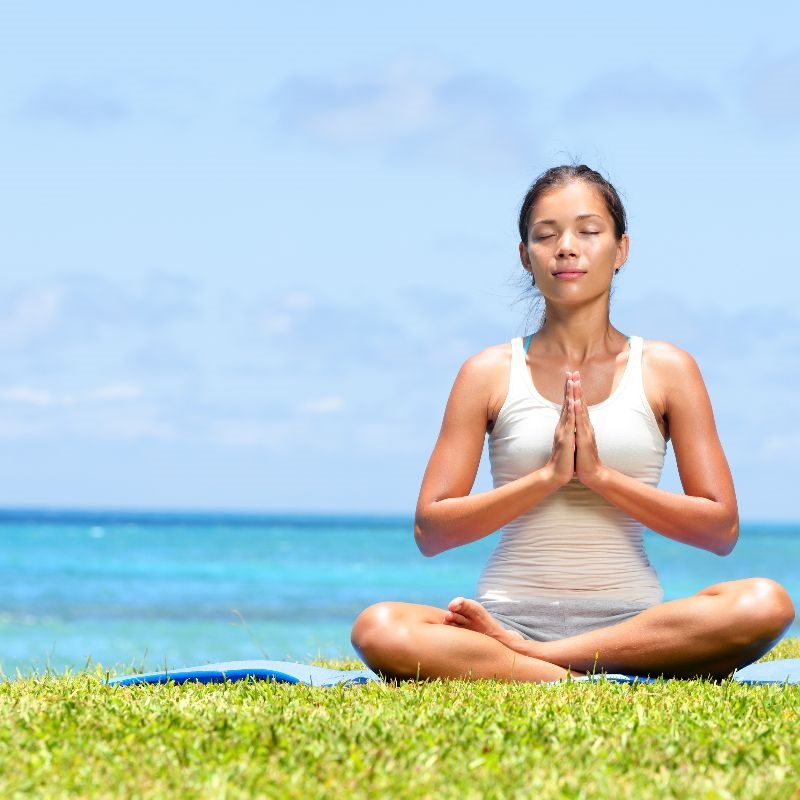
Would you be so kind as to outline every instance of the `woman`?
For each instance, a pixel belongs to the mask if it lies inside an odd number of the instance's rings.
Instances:
[[[610,324],[609,305],[612,282],[629,255],[625,212],[616,190],[599,174],[583,165],[556,167],[544,173],[528,190],[519,216],[521,262],[544,299],[545,315],[536,335],[487,349],[465,362],[452,389],[440,433],[423,480],[416,513],[415,534],[420,551],[429,556],[503,530],[499,543],[479,581],[477,601],[456,597],[447,609],[393,602],[375,604],[360,615],[353,628],[353,645],[370,667],[395,678],[456,677],[546,681],[595,670],[670,676],[723,676],[761,656],[781,637],[795,616],[786,590],[771,580],[758,578],[719,583],[685,599],[662,603],[661,587],[642,547],[643,528],[723,556],[731,551],[738,537],[738,511],[730,472],[717,433],[709,399],[697,365],[688,354],[669,344],[624,335]],[[667,440],[672,439],[684,495],[657,489]],[[495,489],[470,495],[487,432]]]

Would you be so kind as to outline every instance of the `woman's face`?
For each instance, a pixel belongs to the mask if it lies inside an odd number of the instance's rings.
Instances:
[[[546,300],[572,302],[589,299],[594,296],[609,291],[614,272],[624,263],[628,253],[628,238],[625,234],[618,241],[615,236],[614,224],[601,194],[589,184],[581,180],[576,180],[545,193],[532,208],[528,224],[528,241],[520,244],[520,255],[524,268],[531,273],[537,286]]]

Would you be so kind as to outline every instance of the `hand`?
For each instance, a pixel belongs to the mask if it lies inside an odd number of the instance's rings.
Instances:
[[[564,390],[564,399],[559,419],[555,429],[553,447],[548,465],[560,486],[569,482],[575,474],[576,458],[576,419],[573,376],[578,374],[567,371]]]
[[[584,398],[579,372],[573,372],[571,381],[572,395],[575,412],[575,446],[576,450],[575,461],[575,475],[583,484],[588,486],[601,470],[603,466],[598,453],[594,430],[589,416],[588,407]]]

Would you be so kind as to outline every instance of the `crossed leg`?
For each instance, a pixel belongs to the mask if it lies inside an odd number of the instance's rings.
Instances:
[[[755,578],[716,584],[688,598],[661,603],[622,623],[551,642],[528,641],[501,627],[478,602],[457,597],[446,612],[432,607],[397,603],[380,603],[365,610],[355,623],[352,640],[355,647],[370,666],[390,676],[400,678],[460,677],[544,681],[595,670],[681,677],[709,676],[722,677],[763,655],[781,637],[794,618],[794,610],[789,596],[779,584],[767,579]]]
[[[469,629],[468,625],[443,624],[448,612],[437,607],[395,602],[383,602],[369,607],[359,615],[354,625],[351,639],[355,649],[369,666],[387,677],[401,679],[461,678],[472,679],[492,679],[539,682],[556,680],[567,677],[569,671],[559,665],[515,651],[492,636]]]

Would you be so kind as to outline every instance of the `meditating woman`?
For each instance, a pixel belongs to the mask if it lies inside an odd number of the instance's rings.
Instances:
[[[367,664],[384,675],[399,678],[489,678],[545,682],[594,670],[645,675],[722,677],[763,655],[783,634],[795,616],[787,591],[770,579],[756,578],[718,583],[684,599],[662,602],[662,588],[643,548],[643,529],[725,556],[735,546],[739,528],[736,496],[703,380],[694,359],[673,345],[623,334],[610,323],[609,303],[613,280],[627,259],[629,245],[624,208],[614,187],[598,173],[583,165],[555,167],[541,175],[526,194],[519,216],[520,259],[544,301],[544,317],[536,334],[482,351],[463,364],[452,389],[440,433],[423,479],[416,513],[415,538],[422,553],[431,556],[502,530],[498,544],[480,578],[476,600],[457,597],[446,609],[398,602],[383,602],[364,610],[353,627],[352,642]],[[657,488],[668,438],[672,440],[683,490],[682,495]],[[495,488],[471,495],[486,434]]]

